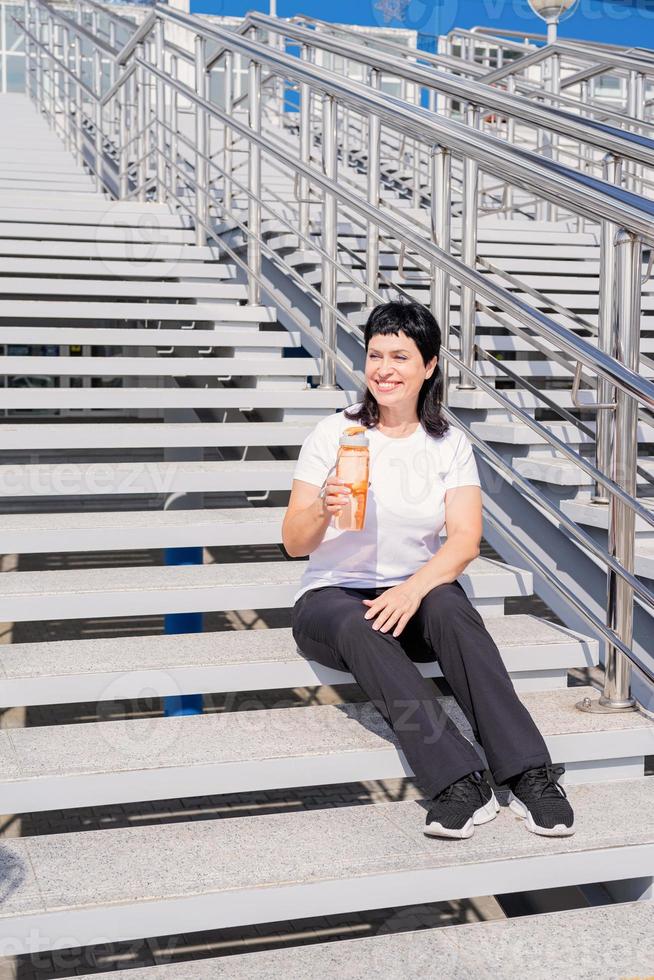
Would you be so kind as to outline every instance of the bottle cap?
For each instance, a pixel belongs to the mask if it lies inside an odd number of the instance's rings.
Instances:
[[[339,440],[339,445],[358,446],[369,447],[369,440],[364,426],[350,426],[344,430]]]

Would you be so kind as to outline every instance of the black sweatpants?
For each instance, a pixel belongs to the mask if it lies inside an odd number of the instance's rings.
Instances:
[[[518,697],[494,641],[458,580],[432,588],[423,598],[420,605],[397,638],[392,636],[394,625],[385,632],[371,628],[376,617],[364,618],[368,608],[361,599],[379,597],[387,588],[318,587],[301,594],[292,611],[292,634],[303,656],[329,667],[349,671],[394,731],[403,752],[420,786],[430,799],[455,780],[475,770],[486,768],[474,745],[462,734],[439,703],[434,682],[422,675],[414,663],[438,660],[443,674],[471,726],[476,739],[483,747],[495,782],[499,784],[526,769],[552,762],[542,735]]]

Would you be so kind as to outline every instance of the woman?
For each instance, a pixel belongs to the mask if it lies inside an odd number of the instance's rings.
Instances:
[[[457,578],[478,554],[482,531],[481,487],[470,443],[461,431],[450,427],[441,413],[440,328],[427,308],[418,303],[392,302],[373,308],[365,328],[365,394],[362,402],[321,420],[301,447],[282,531],[283,544],[291,557],[310,556],[293,608],[293,635],[303,655],[327,667],[349,671],[392,728],[417,780],[433,801],[426,817],[425,833],[450,838],[471,838],[475,825],[492,820],[500,809],[478,753],[441,708],[433,682],[421,675],[416,663],[438,659],[444,676],[485,752],[494,781],[510,784],[510,805],[532,832],[549,836],[574,834],[572,808],[557,780],[565,768],[553,765],[542,736],[517,695],[496,646]],[[370,445],[370,481],[364,530],[339,532],[331,523],[347,501],[349,488],[333,474],[340,433],[354,421],[366,427]],[[439,532],[447,524],[447,541],[440,545]]]

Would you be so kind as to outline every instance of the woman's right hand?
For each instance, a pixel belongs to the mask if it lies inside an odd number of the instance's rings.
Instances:
[[[343,479],[334,475],[329,475],[321,492],[323,512],[325,515],[338,516],[351,498],[351,489]]]

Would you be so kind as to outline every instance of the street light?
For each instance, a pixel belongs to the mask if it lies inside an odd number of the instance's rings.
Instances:
[[[547,26],[547,40],[548,44],[554,44],[557,39],[557,29],[559,21],[570,15],[573,11],[579,0],[528,0],[530,7],[534,13],[546,22]]]

